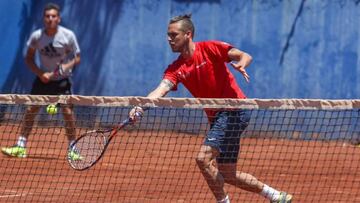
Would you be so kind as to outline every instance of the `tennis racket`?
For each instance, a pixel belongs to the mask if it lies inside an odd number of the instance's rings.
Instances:
[[[70,147],[68,157],[68,162],[73,169],[82,171],[88,169],[97,163],[101,158],[104,154],[110,142],[118,133],[122,129],[129,124],[133,123],[134,119],[127,118],[115,127],[109,129],[99,130],[93,130],[85,133],[75,140],[75,141]],[[136,112],[135,115],[136,118],[142,118],[142,112]],[[71,157],[71,153],[76,153],[78,157]]]
[[[59,78],[70,77],[72,74],[73,70],[75,70],[76,66],[76,62],[77,54],[73,51],[67,51],[67,52],[63,58],[59,61],[58,66],[53,72],[54,73],[54,77]],[[70,64],[71,68],[67,68],[67,70],[66,71],[63,67],[63,64]]]

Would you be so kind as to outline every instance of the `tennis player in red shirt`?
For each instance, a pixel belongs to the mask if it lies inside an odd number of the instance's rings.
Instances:
[[[170,91],[176,91],[178,83],[182,83],[190,92],[195,98],[235,98],[244,99],[246,97],[236,82],[235,78],[225,64],[230,63],[232,67],[239,71],[248,83],[250,78],[245,69],[252,62],[252,57],[248,54],[240,50],[225,42],[217,41],[193,42],[194,32],[194,26],[191,20],[191,15],[183,15],[172,18],[169,23],[167,32],[169,44],[173,52],[180,53],[179,57],[165,70],[163,79],[157,88],[152,91],[148,96],[150,98],[158,98],[163,97]],[[215,111],[206,110],[210,123],[210,128],[202,145],[196,159],[198,166],[218,202],[225,203],[231,202],[229,196],[224,187],[224,182],[248,191],[260,194],[267,198],[272,202],[290,203],[293,197],[285,192],[281,192],[261,182],[251,175],[247,173],[241,172],[236,170],[236,166],[240,142],[240,136],[247,126],[250,119],[249,112],[244,110],[228,111]],[[130,117],[135,118],[135,111],[144,111],[139,107],[135,107],[129,112]]]

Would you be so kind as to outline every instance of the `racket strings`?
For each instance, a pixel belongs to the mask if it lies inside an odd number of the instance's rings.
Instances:
[[[79,159],[73,160],[69,159],[70,164],[76,169],[80,169],[78,170],[84,169],[91,166],[92,165],[100,158],[102,154],[105,149],[107,142],[107,133],[96,132],[92,132],[87,134],[80,139],[72,146],[72,150],[77,152],[79,155]]]

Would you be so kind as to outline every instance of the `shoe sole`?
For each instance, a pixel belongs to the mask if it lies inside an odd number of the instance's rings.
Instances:
[[[2,151],[1,151],[3,154],[9,157],[18,158],[26,158],[27,157],[26,153],[25,155],[12,155],[6,152]]]

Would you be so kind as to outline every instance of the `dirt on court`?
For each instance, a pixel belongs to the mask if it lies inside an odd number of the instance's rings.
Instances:
[[[10,158],[0,154],[1,165],[0,169],[1,175],[0,202],[130,202],[158,203],[163,202],[216,202],[196,165],[195,158],[203,137],[199,135],[171,132],[153,131],[149,132],[139,131],[126,132],[116,137],[110,145],[103,159],[93,167],[85,171],[75,171],[67,164],[66,157],[67,140],[62,129],[58,128],[36,129],[29,139],[28,157],[23,159]],[[360,148],[341,142],[292,140],[288,139],[244,138],[241,142],[241,151],[238,163],[238,169],[244,172],[252,174],[260,180],[274,187],[291,193],[294,197],[294,202],[360,202]],[[263,197],[239,189],[232,186],[227,186],[232,202],[268,202]],[[1,146],[12,145],[16,139],[13,126],[1,126]]]

